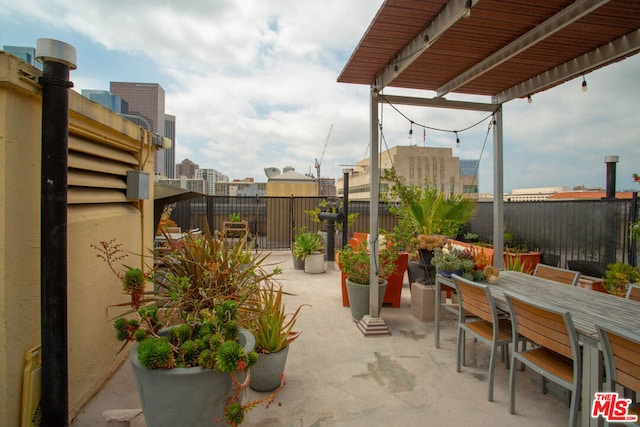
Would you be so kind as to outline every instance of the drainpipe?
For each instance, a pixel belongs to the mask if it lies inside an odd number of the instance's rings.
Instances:
[[[616,164],[619,160],[619,156],[605,156],[604,161],[606,165],[606,199],[612,199],[616,198]]]
[[[348,232],[349,200],[349,174],[354,169],[348,168],[344,168],[343,171],[343,211],[345,218],[343,225],[342,248],[346,247],[348,240]]]
[[[605,156],[604,161],[606,165],[606,211],[604,253],[604,257],[603,261],[607,265],[616,261],[616,253],[615,242],[612,236],[615,235],[616,209],[616,204],[612,202],[616,197],[616,164],[619,160],[619,156]]]
[[[68,112],[69,96],[68,91],[73,85],[69,80],[69,69],[76,69],[76,51],[74,47],[60,41],[49,39],[37,39],[36,59],[43,63],[43,74],[38,81],[42,87],[41,213],[41,341],[42,355],[41,404],[42,424],[49,426],[68,426],[68,371],[67,348],[67,174],[68,152]]]

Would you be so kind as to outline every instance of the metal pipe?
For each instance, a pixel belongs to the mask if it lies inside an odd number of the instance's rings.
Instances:
[[[69,70],[75,68],[75,48],[59,41],[47,39],[38,39],[36,53],[37,59],[43,63],[43,74],[39,81],[42,86],[42,143],[41,166],[41,337],[42,359],[41,400],[42,424],[53,427],[68,426],[68,372],[67,337],[67,175],[68,153],[68,114],[69,96],[68,91],[73,85],[69,80]]]
[[[348,240],[348,232],[349,202],[349,175],[352,169],[343,169],[344,178],[343,181],[343,210],[345,218],[343,225],[342,248],[346,247]]]
[[[619,156],[605,156],[604,160],[606,164],[606,199],[614,199],[616,196],[616,164],[619,160]]]

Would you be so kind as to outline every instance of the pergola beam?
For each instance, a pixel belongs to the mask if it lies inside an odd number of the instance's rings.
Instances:
[[[590,71],[599,67],[623,58],[640,50],[640,28],[630,33],[594,50],[523,82],[495,95],[496,102],[502,104],[516,98],[524,97],[528,95],[536,93]]]
[[[377,97],[379,103],[387,103],[397,105],[405,105],[431,107],[440,108],[462,110],[493,112],[499,107],[493,103],[482,103],[462,101],[448,100],[444,98],[423,98],[394,95],[380,95]]]
[[[524,51],[590,13],[594,10],[609,2],[609,0],[579,0],[559,12],[544,22],[510,43],[504,47],[443,85],[437,89],[437,96],[443,96],[459,88]]]
[[[396,54],[389,62],[387,66],[376,78],[376,82],[372,82],[380,91],[388,85],[420,56],[420,54],[432,44],[461,18],[469,15],[471,8],[480,0],[471,0],[471,7],[469,7],[469,0],[450,0],[443,8],[440,12],[429,24],[423,31]]]

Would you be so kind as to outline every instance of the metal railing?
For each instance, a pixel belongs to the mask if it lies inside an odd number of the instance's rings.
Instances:
[[[589,200],[542,202],[507,202],[504,206],[504,230],[514,234],[514,244],[526,244],[530,249],[561,256],[561,266],[568,260],[584,260],[608,263],[618,260],[637,265],[636,245],[629,240],[629,225],[638,219],[638,203],[629,199]],[[251,197],[203,196],[195,199],[178,202],[172,212],[171,218],[183,229],[197,228],[215,230],[222,230],[224,221],[229,221],[231,216],[239,214],[242,221],[248,221],[251,235],[255,238],[256,247],[265,250],[289,250],[296,230],[303,227],[311,231],[319,231],[325,228],[325,223],[314,222],[308,213],[320,205],[324,197]],[[493,202],[480,202],[478,214],[465,229],[466,232],[477,233],[481,241],[491,242],[493,233]],[[348,237],[355,232],[369,232],[369,206],[368,202],[350,201],[349,212],[358,214],[348,229]],[[380,203],[378,211],[380,228],[391,232],[398,221],[390,213],[386,204]],[[336,241],[337,248],[341,242]]]

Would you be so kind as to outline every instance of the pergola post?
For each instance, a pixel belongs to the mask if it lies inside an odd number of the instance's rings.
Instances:
[[[498,268],[502,268],[504,263],[504,251],[503,247],[504,241],[504,200],[503,196],[504,192],[503,177],[503,131],[502,108],[500,107],[494,112],[493,139],[493,185],[494,189],[493,212],[493,238],[494,258],[493,265]]]
[[[379,104],[377,89],[372,85],[370,93],[370,159],[369,163],[370,175],[370,228],[369,239],[370,261],[369,294],[370,298],[369,303],[369,315],[365,315],[358,324],[358,327],[365,336],[371,336],[390,335],[390,332],[384,320],[379,316],[378,269],[378,215],[379,193],[379,181],[380,175],[378,157],[379,138],[378,129],[378,102]]]

